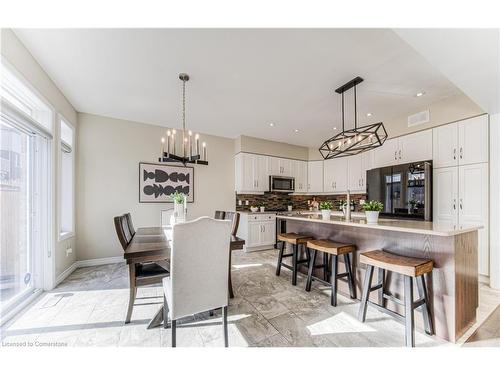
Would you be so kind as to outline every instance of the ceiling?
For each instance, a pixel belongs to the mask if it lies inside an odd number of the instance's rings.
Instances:
[[[333,126],[340,127],[340,96],[333,90],[358,75],[366,80],[358,86],[358,116],[360,124],[373,123],[416,112],[422,107],[460,92],[455,86],[394,32],[388,29],[15,29],[16,34],[78,111],[170,127],[180,127],[181,109],[181,84],[177,73],[186,72],[192,77],[187,86],[187,125],[193,131],[234,138],[241,134],[315,148],[334,133]],[[347,123],[352,124],[352,96],[346,96],[346,108],[349,112]],[[427,93],[419,98],[414,95],[422,91]]]

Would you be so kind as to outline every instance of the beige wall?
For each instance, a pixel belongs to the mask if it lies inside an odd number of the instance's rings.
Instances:
[[[266,140],[242,135],[235,140],[235,153],[242,152],[247,152],[294,159],[307,160],[308,158],[308,149],[305,147],[298,146],[285,143]]]
[[[463,119],[477,116],[484,113],[482,109],[464,94],[459,94],[445,99],[428,106],[423,107],[418,110],[400,117],[389,120],[384,120],[384,125],[388,133],[389,138],[396,137],[426,129],[431,128],[453,122]],[[430,112],[430,121],[424,124],[410,127],[407,124],[407,116],[414,114],[428,109]],[[317,148],[309,148],[308,151],[309,160],[323,160]]]
[[[77,113],[71,104],[62,93],[51,79],[10,29],[1,29],[1,51],[2,57],[20,73],[31,85],[35,89],[53,106],[56,112],[61,114],[76,127],[77,125]],[[56,250],[51,253],[55,254],[55,276],[56,278],[76,260],[75,247],[75,237],[62,241],[58,242],[58,230],[56,218],[58,211],[58,199],[54,198],[54,204],[53,209],[55,213],[53,226],[54,230],[53,235]],[[53,146],[52,162],[53,170],[55,171],[52,182],[53,186],[53,196],[57,198],[58,164],[58,156],[59,148]],[[56,126],[53,144],[59,144],[59,133]],[[70,246],[73,248],[73,254],[66,256],[66,248]]]
[[[160,222],[160,210],[170,208],[172,204],[138,203],[138,165],[139,161],[156,162],[160,152],[160,140],[166,129],[162,127],[87,114],[79,114],[78,161],[77,213],[78,251],[78,260],[122,256],[123,252],[117,239],[113,223],[113,217],[127,212],[131,213],[135,227],[158,226]],[[188,205],[188,217],[193,218],[204,215],[213,216],[215,210],[235,210],[234,175],[234,139],[200,135],[208,146],[209,166],[195,166],[194,177],[195,202]]]

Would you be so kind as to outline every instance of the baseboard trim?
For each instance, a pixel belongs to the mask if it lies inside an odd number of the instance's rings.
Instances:
[[[99,258],[84,260],[76,261],[64,271],[56,278],[55,287],[63,281],[72,273],[78,268],[96,266],[109,264],[122,263],[124,262],[124,258],[120,256],[116,257]]]
[[[489,286],[490,284],[490,277],[488,276],[479,274],[478,277],[479,282],[485,284]]]
[[[28,296],[24,299],[21,302],[11,309],[7,311],[2,313],[0,317],[0,328],[4,325],[30,305],[40,296],[42,295],[42,289],[35,289],[33,293]]]

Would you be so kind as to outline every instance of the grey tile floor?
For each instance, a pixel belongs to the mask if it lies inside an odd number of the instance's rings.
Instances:
[[[230,301],[229,314],[229,346],[278,347],[282,346],[365,347],[399,347],[404,345],[404,326],[388,316],[372,309],[368,310],[366,324],[357,320],[358,303],[339,295],[338,307],[330,306],[329,289],[315,282],[310,293],[304,291],[305,280],[300,276],[296,287],[290,284],[290,272],[284,269],[279,277],[275,276],[276,251],[270,250],[255,253],[233,252],[233,281],[236,298]],[[78,269],[54,290],[43,294],[39,299],[15,319],[2,328],[2,343],[24,343],[55,344],[71,346],[170,346],[170,330],[161,328],[146,329],[147,324],[162,302],[162,289],[158,286],[139,288],[138,297],[130,325],[123,324],[128,302],[128,271],[124,263]],[[220,314],[211,317],[205,313],[184,319],[178,329],[177,346],[223,346],[223,334]],[[481,287],[481,296],[486,295],[482,315],[487,316],[500,302],[500,294]],[[445,341],[416,332],[416,345],[426,347],[452,345]]]

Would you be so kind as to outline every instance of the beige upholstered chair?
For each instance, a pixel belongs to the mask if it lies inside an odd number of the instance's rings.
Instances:
[[[207,217],[201,217],[195,220],[177,224],[173,226],[172,237],[172,245],[170,261],[170,276],[163,279],[164,299],[164,326],[168,328],[168,317],[170,317],[172,332],[172,346],[176,346],[176,321],[183,317],[220,308],[223,310],[223,319],[225,346],[228,346],[227,314],[228,296],[228,272],[230,239],[232,223],[228,220],[218,220]]]

